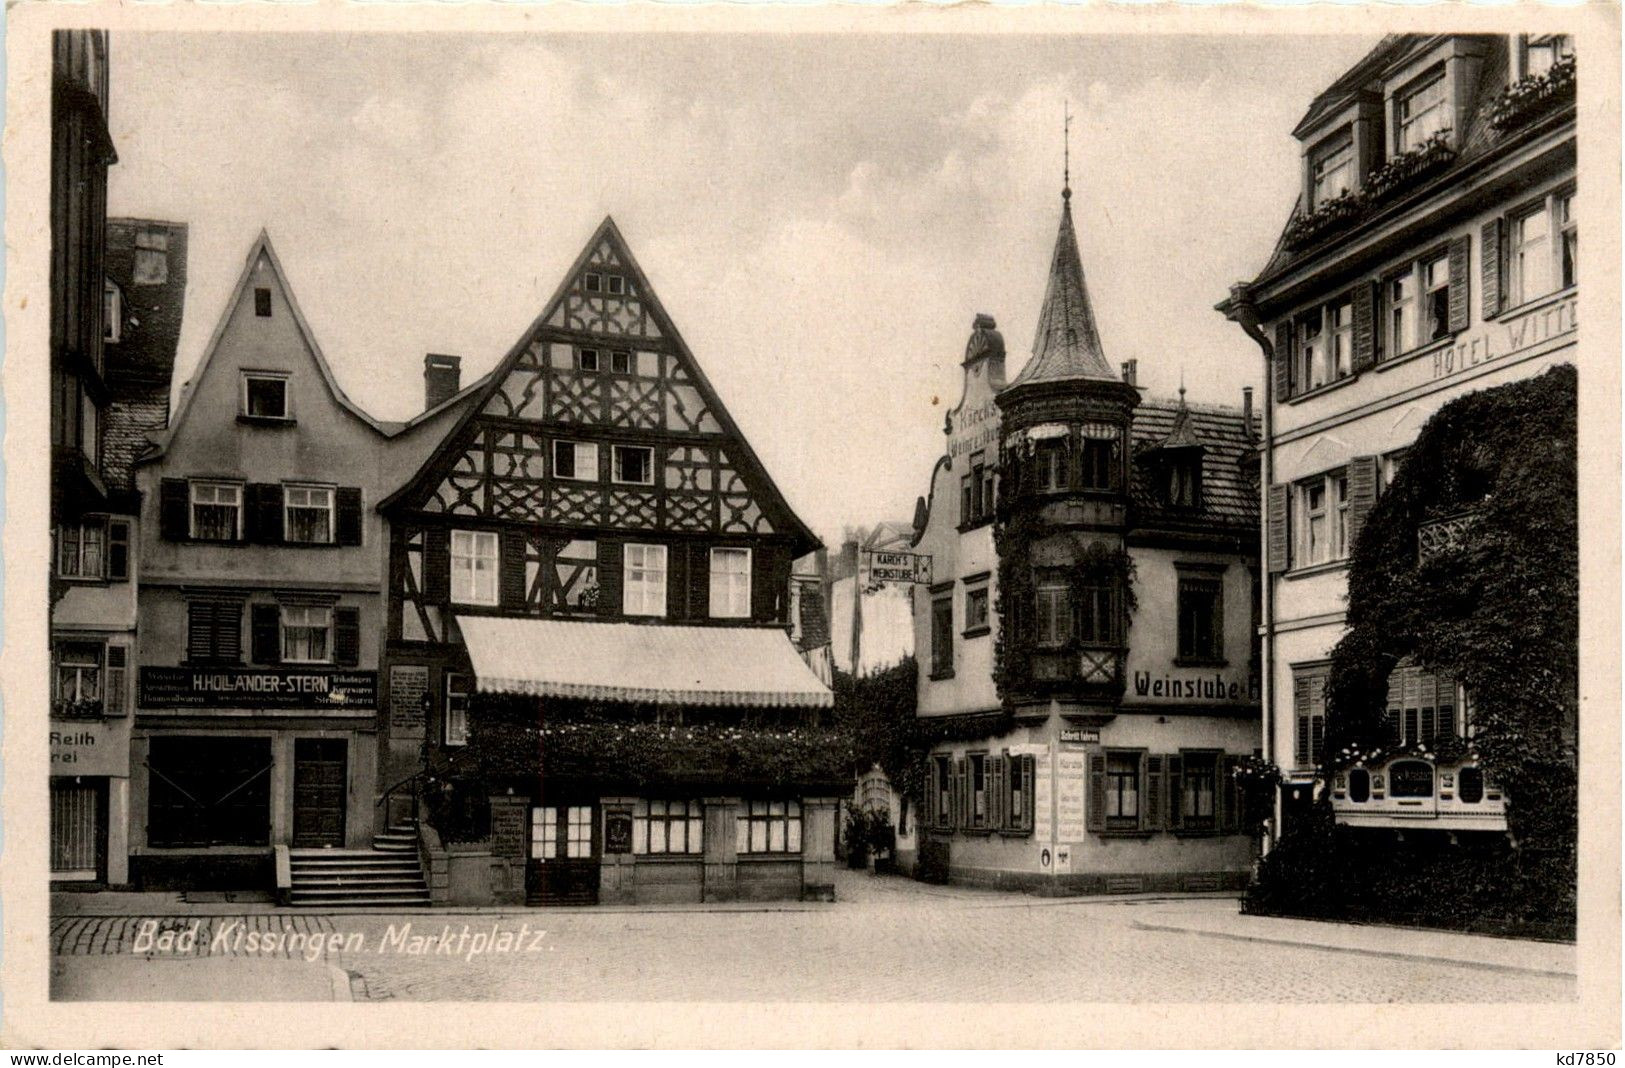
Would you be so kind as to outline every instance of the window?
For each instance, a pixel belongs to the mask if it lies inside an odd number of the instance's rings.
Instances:
[[[1560,285],[1563,289],[1577,285],[1577,226],[1574,213],[1574,193],[1569,193],[1556,198],[1556,213],[1560,234],[1561,260],[1559,270]]]
[[[572,540],[560,549],[555,559],[555,583],[552,593],[554,608],[566,610],[591,610],[597,608],[599,591],[597,575],[597,546],[595,540]],[[529,574],[527,564],[527,589],[534,581],[534,576]]]
[[[1347,551],[1347,474],[1340,470],[1296,485],[1299,504],[1298,537],[1293,566],[1310,566],[1344,559]]]
[[[947,756],[936,756],[932,758],[933,824],[940,828],[950,827],[952,823],[952,781],[951,758]]]
[[[579,370],[594,372],[600,370],[599,353],[597,349],[579,349],[577,355],[577,366]]]
[[[288,376],[279,374],[244,372],[243,377],[242,414],[251,418],[284,420],[289,417],[288,400]]]
[[[1462,768],[1458,775],[1458,785],[1457,796],[1460,801],[1467,804],[1476,804],[1483,800],[1485,789],[1485,778],[1482,770],[1476,766]]]
[[[1382,298],[1385,303],[1383,349],[1383,358],[1393,358],[1436,340],[1450,336],[1450,292],[1452,280],[1448,253],[1440,253],[1408,265],[1400,272],[1387,279],[1382,286]]]
[[[1218,825],[1218,794],[1219,772],[1222,754],[1214,751],[1183,751],[1181,780],[1179,784],[1180,826],[1188,830],[1215,830]]]
[[[130,523],[124,520],[110,519],[107,526],[108,533],[107,542],[106,577],[111,580],[128,580],[130,573]]]
[[[284,511],[283,523],[286,542],[311,544],[331,544],[334,539],[334,489],[330,487],[289,485],[283,491]]]
[[[700,801],[638,800],[633,807],[633,853],[641,855],[668,855],[699,854],[703,853],[703,815]]]
[[[58,529],[57,562],[58,575],[64,578],[103,579],[106,565],[105,543],[106,539],[106,520],[99,518],[87,518],[83,523],[62,526]]]
[[[625,351],[613,351],[610,355],[610,369],[613,374],[631,374],[631,362],[630,353]]]
[[[446,672],[444,676],[444,743],[449,746],[462,746],[467,744],[469,735],[469,676],[461,673]]]
[[[626,289],[624,277],[616,275],[608,275],[605,279],[607,292],[614,295],[619,295],[624,293]]]
[[[801,849],[802,820],[800,803],[796,800],[745,800],[741,804],[736,824],[736,850],[738,854],[765,853],[799,853]]]
[[[1404,153],[1418,147],[1435,134],[1450,128],[1450,121],[1444,72],[1440,69],[1422,83],[1401,96],[1396,106],[1396,153]]]
[[[292,663],[326,663],[331,661],[331,646],[332,616],[331,609],[325,606],[284,605],[280,610],[282,661]]]
[[[1044,577],[1039,580],[1035,593],[1036,603],[1036,616],[1035,639],[1040,646],[1055,647],[1063,645],[1071,639],[1072,619],[1070,591],[1068,584],[1062,577]]]
[[[1113,455],[1114,457],[1114,441],[1095,437],[1086,436],[1082,443],[1082,486],[1087,489],[1108,490],[1115,486]]]
[[[1513,306],[1532,300],[1554,290],[1551,245],[1551,213],[1545,204],[1537,208],[1512,220],[1509,253],[1510,274],[1509,285],[1509,299]]]
[[[1088,583],[1077,588],[1077,638],[1085,645],[1115,645],[1117,640],[1114,586],[1103,583]]]
[[[645,447],[614,445],[612,449],[612,476],[614,481],[620,483],[648,485],[653,484],[653,449]]]
[[[1441,256],[1422,265],[1424,316],[1421,324],[1424,332],[1421,341],[1426,342],[1446,337],[1450,332],[1449,298],[1451,281],[1448,256]]]
[[[1178,582],[1177,600],[1178,622],[1178,655],[1181,660],[1216,662],[1223,660],[1222,581],[1215,577],[1179,577]]]
[[[625,547],[625,563],[623,587],[623,611],[625,615],[665,616],[667,606],[667,550],[665,546],[655,545],[629,544]]]
[[[555,478],[582,481],[596,481],[598,477],[598,449],[596,444],[557,440],[553,441],[553,473]]]
[[[55,698],[58,712],[64,714],[97,715],[101,713],[103,644],[93,642],[63,642],[58,647],[57,653]]]
[[[603,291],[603,278],[601,274],[594,272],[587,272],[584,277],[584,289],[588,292],[596,293]]]
[[[1352,132],[1343,132],[1331,141],[1317,149],[1311,159],[1311,210],[1318,207],[1350,190],[1354,183],[1354,158]]]
[[[564,807],[542,806],[531,809],[530,846],[531,859],[541,862],[559,859],[561,855],[569,860],[592,857],[594,822],[592,805]]]
[[[234,483],[192,482],[190,486],[190,536],[195,540],[234,541],[242,537],[242,485]]]
[[[970,457],[969,470],[962,478],[961,525],[967,526],[991,518],[994,510],[993,473],[982,452],[976,452]]]
[[[239,664],[242,659],[241,636],[242,604],[236,602],[199,600],[188,602],[187,659],[190,663],[207,664]]]
[[[967,755],[968,783],[970,794],[970,813],[971,827],[976,828],[986,827],[988,823],[989,809],[989,788],[988,755],[979,753]]]
[[[1458,735],[1455,712],[1457,706],[1456,689],[1454,679],[1434,675],[1407,661],[1402,661],[1390,671],[1388,683],[1387,717],[1388,733],[1395,745],[1427,744]]]
[[[1352,370],[1352,304],[1348,302],[1331,304],[1327,310],[1329,334],[1327,380],[1337,380],[1348,376]]]
[[[150,739],[147,765],[150,770],[146,817],[148,842],[155,847],[270,844],[272,743],[270,738],[160,736]]]
[[[1384,492],[1388,487],[1392,486],[1402,465],[1407,449],[1399,449],[1384,454],[1379,458],[1378,473],[1378,493]]]
[[[1325,344],[1322,337],[1323,325],[1322,313],[1317,309],[1313,314],[1301,320],[1298,325],[1298,344],[1296,353],[1295,384],[1299,390],[1308,390],[1326,384]]]
[[[967,588],[965,592],[965,636],[973,636],[987,633],[990,629],[989,590],[985,585],[973,588]]]
[[[1569,34],[1530,36],[1525,43],[1525,74],[1530,75],[1544,75],[1560,61],[1574,55],[1572,38]]]
[[[713,548],[710,552],[710,615],[714,618],[747,618],[750,614],[751,590],[751,550],[744,548]]]
[[[1308,769],[1318,766],[1322,758],[1325,726],[1325,690],[1330,668],[1323,665],[1305,669],[1294,669],[1294,691],[1295,737],[1294,762],[1297,769]]]
[[[494,605],[498,603],[497,573],[498,561],[498,535],[493,532],[455,531],[451,533],[450,557],[451,577],[451,599],[458,603],[477,605]]]
[[[1167,502],[1170,506],[1191,508],[1197,506],[1197,481],[1198,461],[1181,455],[1170,461],[1167,466]]]
[[[103,299],[103,338],[106,343],[119,343],[122,337],[122,302],[120,290],[113,282],[107,280],[104,284]]]
[[[932,677],[938,679],[952,677],[954,669],[953,632],[953,605],[951,593],[933,595],[931,610],[931,629]]]
[[[1413,270],[1408,270],[1389,281],[1384,289],[1387,303],[1387,334],[1385,350],[1388,355],[1396,356],[1417,347],[1417,321],[1416,278]]]
[[[1108,752],[1106,767],[1106,828],[1111,829],[1139,829],[1140,797],[1139,784],[1141,757],[1139,752]]]
[[[1030,829],[1032,822],[1032,782],[1034,771],[1034,760],[1031,755],[1023,756],[1012,756],[1007,759],[1008,799],[1005,808],[1005,823],[1008,830]]]
[[[1053,492],[1067,489],[1070,481],[1067,470],[1067,446],[1063,440],[1047,439],[1037,443],[1035,454],[1036,481],[1040,492]]]
[[[254,289],[255,313],[257,317],[268,317],[272,316],[271,293],[268,288],[258,287]]]

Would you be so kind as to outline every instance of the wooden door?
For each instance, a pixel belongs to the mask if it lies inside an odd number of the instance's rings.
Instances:
[[[537,805],[531,809],[527,871],[527,903],[535,905],[596,905],[598,898],[601,848],[598,805],[592,802],[574,804]]]
[[[347,789],[347,741],[343,739],[296,739],[294,744],[293,827],[293,845],[297,847],[343,846]]]

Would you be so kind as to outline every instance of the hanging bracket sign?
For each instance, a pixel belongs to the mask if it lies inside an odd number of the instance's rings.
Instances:
[[[928,555],[903,552],[864,550],[863,555],[863,565],[871,583],[932,584],[932,557]]]

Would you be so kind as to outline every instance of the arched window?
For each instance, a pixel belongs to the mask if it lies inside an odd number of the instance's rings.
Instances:
[[[1461,802],[1469,804],[1476,804],[1484,798],[1484,775],[1481,769],[1475,766],[1461,769],[1458,776],[1458,797]]]

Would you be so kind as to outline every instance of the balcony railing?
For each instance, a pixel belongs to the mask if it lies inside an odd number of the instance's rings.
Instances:
[[[1467,535],[1476,524],[1479,517],[1478,512],[1465,512],[1423,523],[1418,529],[1418,562],[1426,562],[1443,553],[1453,551],[1461,546]]]

